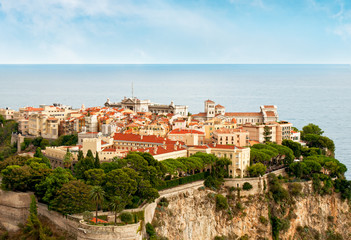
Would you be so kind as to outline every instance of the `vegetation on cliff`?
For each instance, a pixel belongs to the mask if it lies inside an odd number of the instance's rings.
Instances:
[[[17,149],[15,145],[11,145],[11,135],[13,132],[17,132],[18,127],[18,123],[17,123],[13,120],[5,120],[3,116],[1,114],[0,117],[0,161],[2,161],[15,153]]]

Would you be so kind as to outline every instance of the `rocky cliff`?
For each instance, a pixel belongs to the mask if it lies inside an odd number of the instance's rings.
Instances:
[[[227,196],[230,210],[216,210],[215,193],[201,188],[197,190],[191,189],[185,192],[168,198],[170,204],[166,207],[158,206],[153,220],[153,224],[159,236],[165,236],[170,239],[202,239],[213,239],[218,236],[225,237],[222,239],[272,239],[272,228],[269,219],[269,213],[275,206],[264,194],[258,195],[242,197],[235,191],[231,193],[229,191],[221,193]],[[351,239],[351,218],[350,207],[347,202],[343,202],[340,198],[338,194],[327,195],[321,196],[313,192],[309,183],[304,183],[301,195],[293,199],[294,204],[288,207],[284,214],[289,221],[288,225],[285,229],[280,231],[279,239]]]

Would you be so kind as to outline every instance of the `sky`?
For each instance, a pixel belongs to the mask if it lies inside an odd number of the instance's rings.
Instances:
[[[0,64],[152,64],[270,64],[351,64],[351,0],[97,0],[0,0]]]

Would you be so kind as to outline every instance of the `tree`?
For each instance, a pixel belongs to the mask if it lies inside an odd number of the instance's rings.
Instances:
[[[100,204],[101,206],[104,198],[105,193],[102,187],[100,186],[93,186],[90,192],[90,199],[95,203],[96,207],[96,215],[95,219],[97,224],[98,215],[97,214],[99,206]]]
[[[109,208],[114,212],[115,216],[115,220],[114,222],[116,226],[117,217],[117,214],[123,210],[127,204],[123,199],[123,198],[119,196],[115,196],[110,199]]]
[[[71,152],[67,151],[67,152],[64,157],[63,161],[65,169],[66,168],[70,168],[73,160],[73,156]]]
[[[149,203],[153,202],[156,199],[160,196],[157,190],[158,189],[153,188],[149,181],[147,180],[141,180],[138,186],[138,193],[140,193],[140,197],[143,199],[144,199]]]
[[[89,170],[90,169],[95,169],[94,158],[90,156],[89,157],[87,153],[87,157],[84,158],[76,163],[75,168],[75,176],[79,179],[85,179],[85,174],[84,176],[85,171]]]
[[[49,159],[44,156],[41,151],[41,148],[39,147],[37,147],[34,156],[35,157],[43,159],[48,166],[50,169],[51,167],[51,165]]]
[[[100,162],[98,154],[98,152],[96,152],[95,160],[94,164],[96,169],[97,168],[100,168]]]
[[[64,184],[70,182],[68,181],[74,180],[74,178],[69,170],[61,168],[62,167],[57,167],[52,173],[45,178],[45,180],[35,186],[37,197],[48,204],[50,208],[51,201],[56,197],[58,191]]]
[[[270,128],[268,127],[270,126],[266,126],[265,125],[263,134],[264,138],[264,142],[270,142],[271,140],[271,135],[272,133]]]
[[[266,166],[261,163],[257,163],[253,165],[252,165],[247,168],[247,170],[250,176],[253,177],[263,176],[265,174],[266,170]]]
[[[94,157],[92,151],[89,149],[87,152],[86,158],[87,157],[95,158]]]
[[[307,134],[323,135],[322,134],[324,133],[319,126],[311,123],[303,127],[302,133],[302,137],[303,137]]]
[[[84,157],[83,152],[80,150],[79,149],[77,160],[78,158],[78,161],[82,160]]]
[[[37,207],[36,200],[34,195],[31,195],[30,213],[28,217],[27,222],[24,228],[24,234],[26,239],[44,239],[46,238],[42,238],[43,233],[42,232],[42,226],[37,215]]]
[[[81,213],[87,210],[93,209],[93,206],[89,200],[89,195],[92,188],[79,180],[74,180],[67,183],[63,184],[62,188],[58,190],[56,196],[51,205],[52,209],[62,213],[63,215],[70,214]]]
[[[137,190],[138,183],[137,182],[138,175],[134,170],[130,169],[126,171],[126,169],[115,169],[106,174],[106,180],[105,189],[106,193],[110,196],[116,196],[114,195],[121,196],[127,203],[131,203],[132,196]]]
[[[300,143],[295,142],[291,140],[285,140],[287,139],[283,140],[282,145],[288,147],[293,151],[295,158],[299,158],[301,155],[301,151],[302,147]]]
[[[90,169],[86,171],[85,170],[84,176],[85,174],[86,183],[89,185],[97,186],[98,185],[102,185],[105,179],[106,175],[103,169]]]
[[[30,170],[30,166],[21,166],[23,167],[16,165],[11,165],[6,167],[6,169],[2,170],[2,186],[6,189],[12,190],[15,191],[24,191],[28,190],[29,180],[31,176]]]

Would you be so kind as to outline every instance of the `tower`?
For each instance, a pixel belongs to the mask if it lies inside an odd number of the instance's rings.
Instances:
[[[211,118],[215,117],[215,102],[214,102],[211,100],[206,100],[205,103],[205,111],[207,118],[207,119],[211,119]]]

